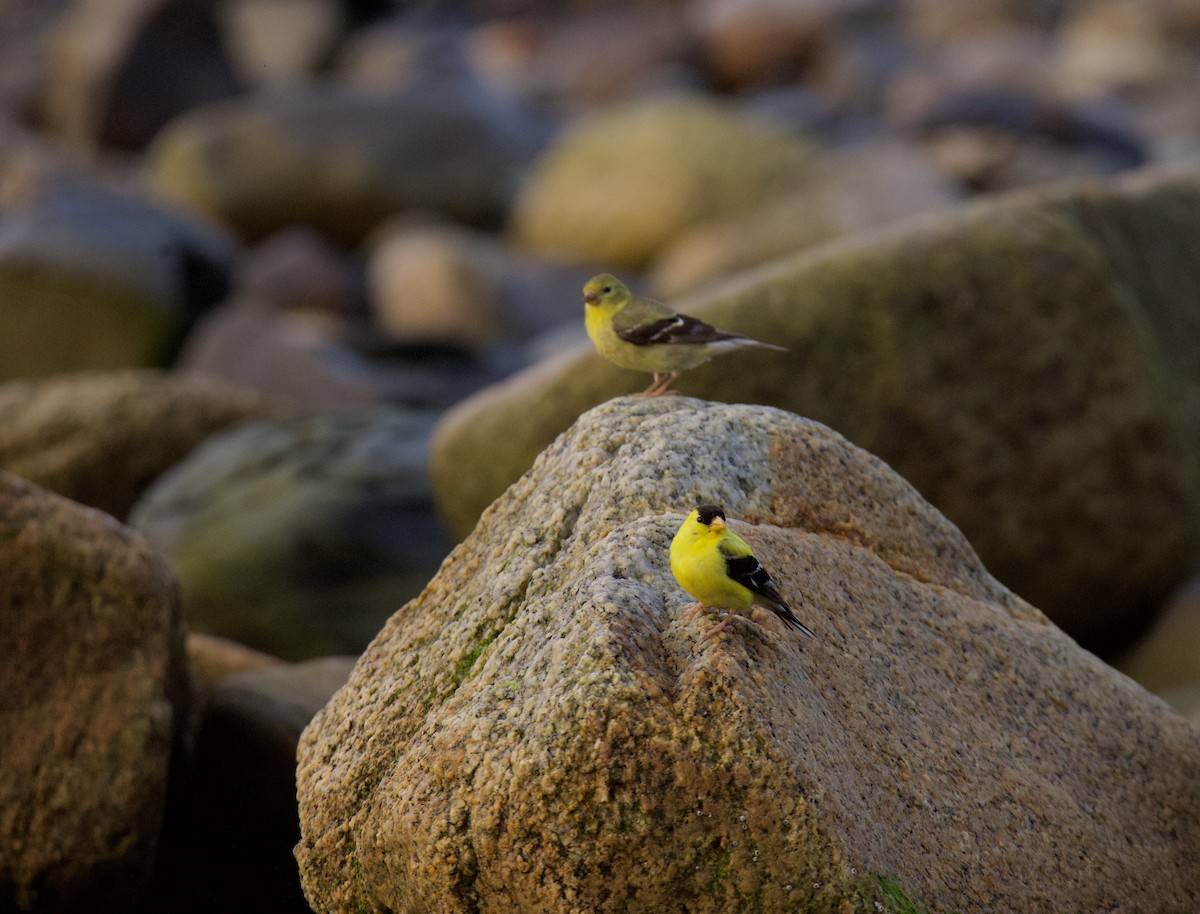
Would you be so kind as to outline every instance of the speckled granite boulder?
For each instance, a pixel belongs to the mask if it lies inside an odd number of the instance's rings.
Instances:
[[[257,394],[230,384],[193,375],[172,375],[154,371],[82,372],[40,380],[13,381],[0,385],[0,467],[68,497],[124,518],[140,494],[152,481],[213,433],[244,421],[276,414],[278,410]]]
[[[0,696],[0,911],[125,913],[136,909],[150,875],[162,820],[173,741],[187,713],[189,693],[183,649],[183,630],[174,581],[164,563],[141,538],[102,513],[67,501],[11,474],[0,474]]]
[[[806,142],[764,119],[742,113],[732,105],[699,96],[681,95],[639,101],[584,119],[567,129],[539,159],[519,195],[513,222],[514,237],[521,245],[545,255],[637,267],[644,265],[682,231],[702,221],[752,209],[804,175],[815,158]]]
[[[781,260],[674,302],[682,311],[789,349],[789,353],[735,353],[684,376],[680,389],[713,400],[770,403],[823,421],[887,461],[962,529],[996,576],[1091,646],[1101,646],[1132,626],[1192,572],[1200,544],[1200,337],[1200,172],[1136,175],[1120,182],[1078,184],[991,201]],[[455,530],[465,534],[482,512],[582,410],[608,397],[641,389],[642,377],[607,364],[585,347],[478,394],[449,413],[435,436],[433,470],[439,505]]]
[[[1200,837],[1200,734],[1151,695],[1089,654],[989,575],[960,533],[885,464],[819,424],[770,408],[712,404],[682,398],[613,400],[583,415],[485,515],[420,597],[396,613],[301,739],[298,776],[302,838],[297,848],[306,894],[315,910],[623,912],[872,912],[888,909],[880,878],[934,909],[972,912],[1185,911],[1200,903],[1194,848]],[[712,615],[678,619],[689,603],[667,570],[667,546],[684,512],[700,500],[723,503],[820,642],[782,630],[767,614],[701,644]]]

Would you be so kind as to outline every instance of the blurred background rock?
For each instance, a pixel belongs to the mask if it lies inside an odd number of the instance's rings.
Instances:
[[[579,288],[594,272],[617,271],[639,293],[672,299],[793,350],[776,361],[731,356],[732,387],[701,370],[680,382],[683,393],[782,405],[825,422],[891,462],[966,531],[990,569],[1079,640],[1197,719],[1200,709],[1200,640],[1192,581],[1200,568],[1200,274],[1193,230],[1200,207],[1200,6],[1180,0],[912,0],[578,0],[566,6],[534,0],[25,0],[0,6],[0,468],[137,525],[177,574],[187,626],[294,660],[359,652],[388,615],[416,594],[490,500],[574,414],[643,380],[593,364],[583,337]]]

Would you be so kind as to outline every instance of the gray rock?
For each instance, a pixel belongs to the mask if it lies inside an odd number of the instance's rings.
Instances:
[[[317,233],[299,226],[285,229],[267,239],[244,258],[236,277],[235,296],[283,310],[327,313],[338,315],[361,315],[366,313],[364,268],[358,258],[345,254]]]
[[[198,323],[179,357],[178,368],[255,390],[278,402],[290,404],[303,411],[356,408],[387,404],[423,409],[444,409],[501,376],[497,370],[448,347],[408,346],[394,344],[360,318],[310,310],[281,311],[271,303],[237,297],[210,313]]]
[[[451,546],[435,517],[426,466],[431,415],[380,410],[252,424],[214,439],[160,480],[136,506],[131,521],[166,557],[179,578],[188,625],[288,659],[361,650],[393,610],[425,585]]]
[[[196,110],[176,120],[157,137],[148,154],[153,183],[168,198],[184,201],[236,229],[242,236],[255,240],[292,224],[305,224],[341,241],[353,243],[386,217],[407,209],[429,209],[468,223],[494,223],[503,215],[527,156],[522,137],[491,112],[486,99],[454,86],[405,92],[369,93],[330,85],[301,88]]]
[[[0,656],[0,757],[3,761],[0,795],[0,911],[127,913],[138,908],[149,879],[161,827],[173,744],[187,732],[189,689],[177,590],[168,568],[143,539],[105,515],[44,491],[12,474],[0,472]]]
[[[703,82],[693,63],[695,40],[680,8],[648,8],[644,5],[623,5],[604,10],[578,13],[570,17],[498,18],[483,23],[472,32],[466,51],[472,68],[490,85],[522,99],[535,108],[569,115],[629,102],[641,97],[666,91],[695,90]]]

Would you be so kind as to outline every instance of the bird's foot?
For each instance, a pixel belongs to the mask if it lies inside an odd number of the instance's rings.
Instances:
[[[700,641],[702,642],[724,630],[728,625],[733,616],[733,612],[727,612],[721,622],[711,628],[701,636]]]
[[[704,604],[701,602],[697,602],[680,614],[677,621],[681,621],[689,617],[704,608]]]
[[[654,373],[654,381],[646,390],[642,392],[642,396],[649,397],[657,397],[668,393],[668,388],[681,374],[677,371],[664,373]],[[669,391],[673,395],[676,391]]]

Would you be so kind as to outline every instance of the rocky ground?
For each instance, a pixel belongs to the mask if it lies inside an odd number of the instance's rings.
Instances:
[[[324,0],[28,0],[0,12],[0,654],[0,911],[1011,911],[1200,910],[1200,747],[1200,648],[1200,8],[1180,0],[910,0],[575,2]],[[699,649],[664,561],[673,522],[697,500],[725,502],[824,637],[814,646],[744,626]],[[722,326],[788,347],[787,354],[739,354],[684,376],[677,401],[604,403],[646,381],[598,360],[582,337],[580,286],[601,270]]]

